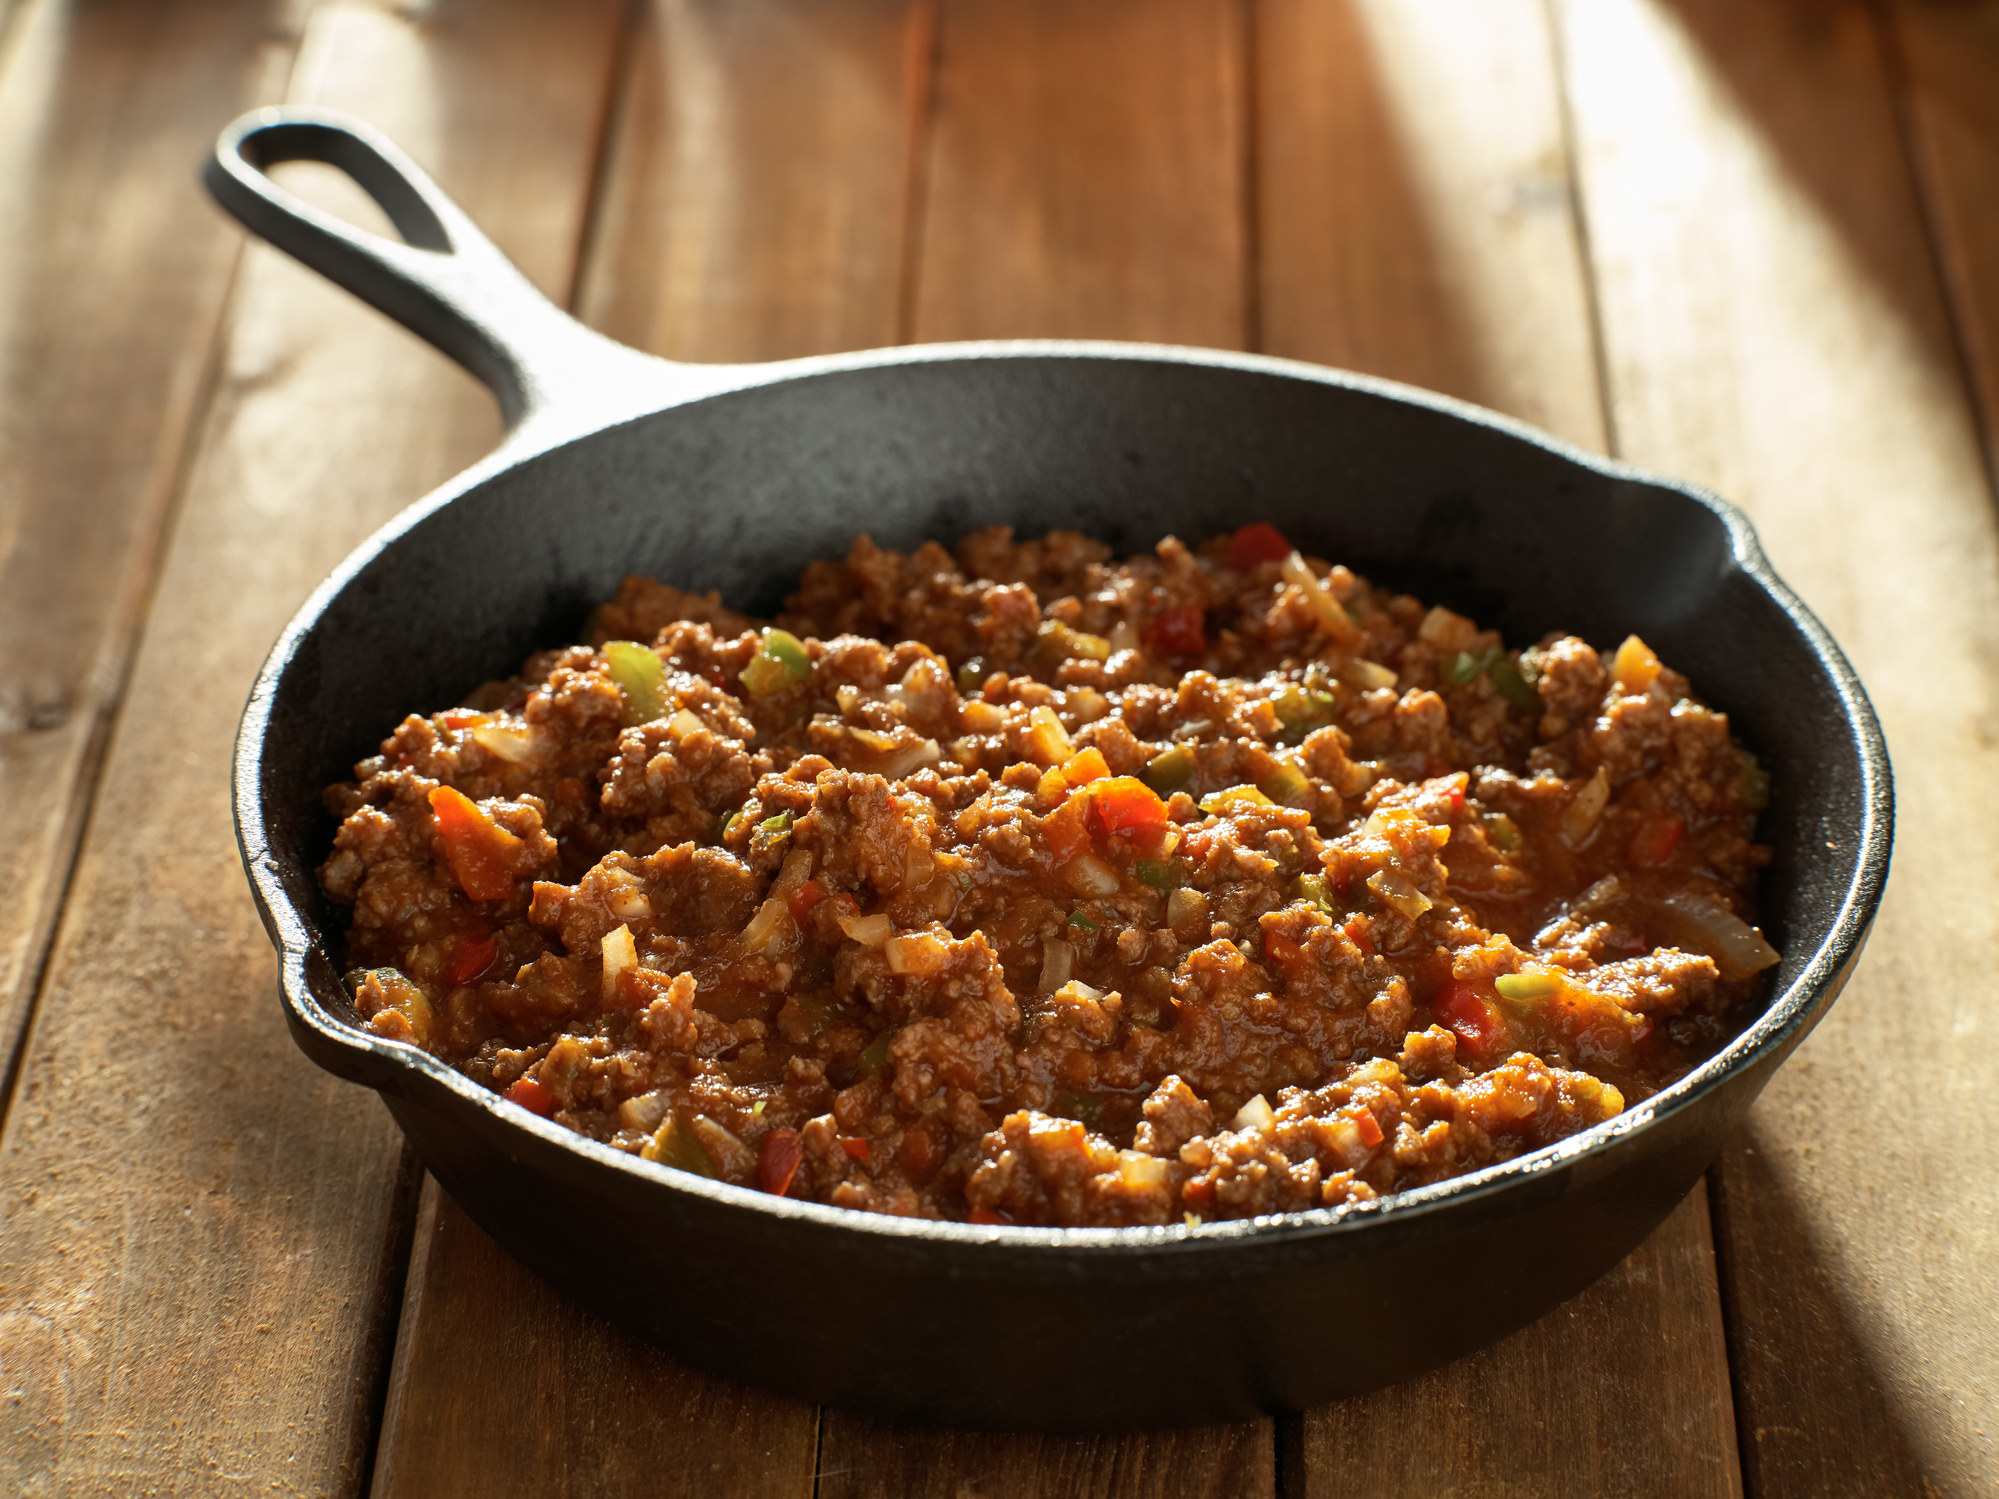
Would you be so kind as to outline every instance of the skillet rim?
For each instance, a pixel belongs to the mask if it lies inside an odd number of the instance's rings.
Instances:
[[[233,756],[233,808],[238,846],[262,919],[281,956],[281,993],[290,1023],[349,1056],[353,1071],[320,1065],[383,1093],[435,1089],[595,1164],[662,1187],[776,1219],[908,1245],[975,1246],[990,1267],[994,1249],[1010,1248],[1039,1260],[1059,1249],[1089,1250],[1094,1258],[1201,1253],[1247,1244],[1269,1247],[1329,1239],[1505,1196],[1604,1155],[1624,1138],[1653,1131],[1740,1073],[1781,1061],[1828,1007],[1863,948],[1885,888],[1892,851],[1894,808],[1892,770],[1882,730],[1858,676],[1824,625],[1773,569],[1746,514],[1712,490],[1587,451],[1528,424],[1471,403],[1387,379],[1273,356],[1163,344],[1072,340],[994,340],[876,349],[762,364],[687,366],[657,360],[666,397],[594,417],[569,407],[532,411],[492,452],[391,517],[354,548],[311,593],[283,629],[258,672],[239,725]],[[262,767],[278,685],[330,605],[373,561],[429,516],[503,474],[565,447],[672,411],[770,386],[900,366],[1057,358],[1152,363],[1297,380],[1423,408],[1521,442],[1602,478],[1631,483],[1692,503],[1716,517],[1729,533],[1729,565],[1759,587],[1798,629],[1841,703],[1861,766],[1857,844],[1837,914],[1805,966],[1729,1044],[1676,1082],[1605,1122],[1533,1152],[1446,1180],[1357,1204],[1209,1223],[1117,1228],[1052,1228],[903,1218],[784,1198],[675,1170],[611,1148],[514,1106],[425,1051],[358,1031],[327,1010],[314,995],[306,967],[329,943],[283,890],[264,817]]]

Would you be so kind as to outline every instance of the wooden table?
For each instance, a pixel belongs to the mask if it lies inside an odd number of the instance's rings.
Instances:
[[[1999,826],[1999,567],[1989,450],[1999,386],[1999,2],[1980,0],[444,0],[0,0],[0,1032],[11,1060],[0,1159],[0,1470],[8,1491],[452,1494],[1975,1494],[1999,1489],[1999,1132],[1992,1124],[1996,878],[1946,841]],[[374,1097],[319,1074],[292,1049],[230,833],[226,766],[239,705],[265,648],[312,585],[371,528],[493,443],[498,419],[471,381],[407,336],[226,224],[195,190],[194,166],[225,119],[280,98],[343,106],[396,134],[545,289],[615,336],[677,358],[756,359],[909,340],[1071,334],[1251,348],[1387,374],[1510,411],[1578,443],[1710,483],[1750,509],[1778,566],[1833,627],[1875,695],[1899,769],[1902,834],[1893,884],[1862,970],[1700,1191],[1617,1272],[1510,1341],[1411,1384],[1300,1415],[1196,1431],[1054,1439],[899,1428],[709,1379],[619,1336],[519,1269],[422,1178]],[[300,170],[302,188],[363,217],[352,191]]]

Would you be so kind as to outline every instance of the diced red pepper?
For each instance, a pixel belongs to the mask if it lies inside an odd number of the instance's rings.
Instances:
[[[1232,537],[1227,555],[1227,565],[1235,571],[1245,572],[1264,562],[1281,561],[1292,552],[1291,543],[1273,526],[1264,522],[1255,522],[1239,528]]]
[[[1633,837],[1630,846],[1630,856],[1634,863],[1651,867],[1663,865],[1683,841],[1686,830],[1684,822],[1680,818],[1668,815],[1648,817]]]
[[[856,1160],[865,1161],[869,1158],[870,1143],[866,1138],[836,1136],[837,1143],[848,1156]]]
[[[1377,950],[1372,942],[1369,934],[1367,917],[1356,917],[1345,924],[1344,930],[1350,939],[1365,955],[1374,956]]]
[[[1304,955],[1302,946],[1279,932],[1266,931],[1264,935],[1264,949],[1267,958],[1281,967],[1289,967],[1298,962]]]
[[[1370,1148],[1379,1145],[1384,1137],[1379,1124],[1371,1112],[1363,1112],[1354,1121],[1364,1144]]]
[[[439,720],[444,727],[455,731],[464,729],[478,724],[492,715],[471,710],[460,709],[445,712],[439,716]]]
[[[482,936],[468,936],[461,938],[452,955],[448,976],[454,986],[472,983],[491,967],[497,955],[498,943],[495,935],[487,934]]]
[[[985,1207],[974,1207],[969,1212],[967,1222],[982,1226],[1011,1224],[1013,1220],[1003,1212]]]
[[[1504,1021],[1495,1004],[1488,1000],[1477,985],[1463,980],[1453,980],[1434,998],[1432,1007],[1437,1019],[1452,1031],[1475,1052],[1484,1053],[1504,1036]]]
[[[1448,789],[1446,795],[1454,813],[1462,813],[1466,810],[1467,801],[1463,787],[1454,783]]]
[[[554,1094],[548,1088],[531,1078],[523,1077],[510,1086],[504,1096],[508,1100],[542,1117],[549,1117],[555,1110],[557,1101]]]
[[[1123,776],[1090,784],[1088,791],[1092,820],[1105,835],[1150,833],[1165,826],[1169,820],[1166,803],[1143,781],[1135,777]]]
[[[439,786],[429,794],[435,830],[460,888],[472,899],[485,901],[506,899],[513,892],[515,861],[523,840],[500,826],[475,803],[451,786]]]
[[[788,905],[794,919],[802,922],[811,909],[828,896],[825,887],[815,880],[807,880],[789,896]]]
[[[767,1135],[759,1152],[758,1165],[759,1185],[768,1193],[779,1196],[786,1194],[802,1160],[802,1149],[798,1132],[789,1128],[778,1128]]]
[[[1156,655],[1169,658],[1197,657],[1206,650],[1204,615],[1199,608],[1184,607],[1166,610],[1157,615],[1142,637],[1146,648]]]

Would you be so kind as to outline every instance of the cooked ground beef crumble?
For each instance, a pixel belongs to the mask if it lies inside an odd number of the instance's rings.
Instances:
[[[1635,636],[1607,656],[1569,635],[1517,652],[1470,621],[1303,556],[1260,523],[1191,551],[1172,537],[1129,561],[1072,532],[1019,543],[1003,528],[903,555],[859,540],[845,561],[814,564],[773,626],[648,579],[629,578],[581,644],[543,653],[454,710],[410,718],[327,799],[342,824],[321,881],[352,913],[350,986],[371,1030],[429,1050],[516,1103],[592,1138],[682,1169],[854,1209],[1030,1225],[1156,1224],[1334,1206],[1461,1174],[1589,1128],[1682,1075],[1736,1032],[1775,954],[1748,923],[1765,777],[1713,712]]]

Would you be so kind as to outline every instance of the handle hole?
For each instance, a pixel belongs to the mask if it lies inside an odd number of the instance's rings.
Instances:
[[[404,238],[385,212],[363,188],[339,168],[318,161],[297,160],[273,164],[267,173],[277,184],[313,206],[337,217],[356,229],[399,242]]]

